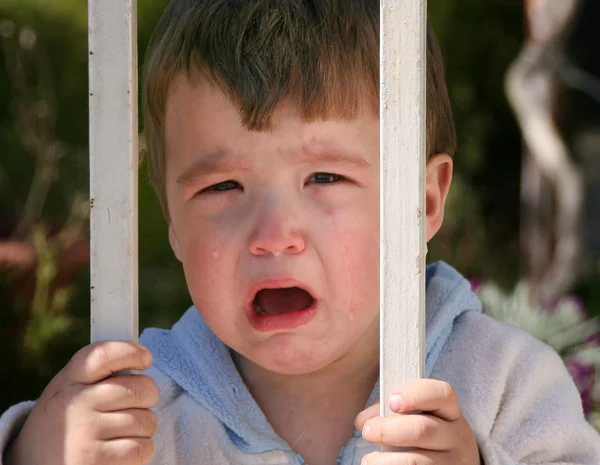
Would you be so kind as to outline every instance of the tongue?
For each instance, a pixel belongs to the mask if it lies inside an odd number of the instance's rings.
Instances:
[[[297,311],[306,309],[312,304],[313,299],[307,291],[296,287],[291,288],[273,289],[262,289],[256,296],[255,302],[265,314],[275,314]]]

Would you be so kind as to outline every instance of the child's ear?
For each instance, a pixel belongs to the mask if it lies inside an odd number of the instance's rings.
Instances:
[[[169,240],[172,250],[176,258],[180,261],[181,261],[180,252],[179,242],[178,241],[177,236],[172,225],[170,223],[168,232]]]
[[[436,154],[429,159],[426,166],[426,237],[427,243],[439,230],[443,222],[445,209],[445,204],[452,180],[453,168],[453,162],[451,157],[446,154]]]

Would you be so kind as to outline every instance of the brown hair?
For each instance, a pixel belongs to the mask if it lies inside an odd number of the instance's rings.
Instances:
[[[164,181],[164,122],[166,101],[170,85],[177,74],[184,71],[191,80],[193,71],[200,70],[208,80],[220,86],[225,93],[240,106],[242,119],[247,128],[253,130],[268,130],[272,113],[283,100],[294,101],[307,121],[329,118],[352,119],[366,105],[379,113],[379,0],[171,0],[153,34],[145,64],[144,101],[145,135],[147,144],[149,176],[167,215]],[[432,28],[428,23],[427,38],[427,156],[437,153],[453,154],[456,142],[455,130],[444,75],[442,57]]]

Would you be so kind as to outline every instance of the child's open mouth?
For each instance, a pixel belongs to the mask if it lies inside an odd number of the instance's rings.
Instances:
[[[305,324],[314,316],[317,301],[308,291],[300,287],[294,286],[293,287],[271,288],[267,287],[259,290],[254,297],[251,304],[252,308],[250,319],[253,326],[260,331],[268,331],[290,329],[296,328]]]
[[[298,287],[288,287],[290,288],[264,289],[257,293],[253,302],[254,310],[260,315],[273,315],[297,311],[305,310],[313,304],[314,298],[305,290]]]

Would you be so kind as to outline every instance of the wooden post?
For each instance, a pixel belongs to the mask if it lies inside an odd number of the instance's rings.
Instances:
[[[138,211],[137,201],[138,177],[138,100],[137,71],[137,15],[136,0],[89,0],[89,96],[90,130],[91,286],[91,342],[106,340],[138,340],[138,240],[137,233]]]
[[[425,217],[426,97],[426,0],[381,0],[381,36],[380,40],[381,194],[380,220],[381,242],[381,287],[380,291],[381,311],[381,415],[391,415],[388,400],[394,387],[411,379],[424,377],[425,371],[425,229],[423,221]]]

